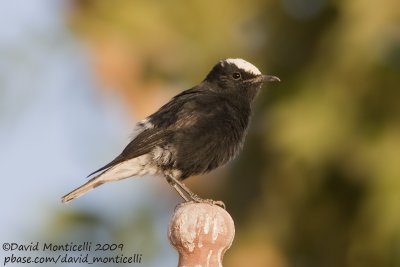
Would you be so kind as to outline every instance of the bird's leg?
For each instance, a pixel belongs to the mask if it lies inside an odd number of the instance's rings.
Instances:
[[[168,182],[179,194],[187,203],[189,201],[189,197],[192,201],[199,203],[208,203],[213,205],[217,205],[223,208],[223,209],[227,209],[226,208],[225,204],[221,201],[217,201],[210,199],[203,199],[198,196],[195,194],[187,187],[181,182],[171,175],[167,175],[166,178]]]
[[[179,185],[170,177],[172,176],[166,175],[165,177],[167,181],[178,193],[187,203],[189,200],[189,198],[184,194],[188,194],[187,193],[186,191],[183,191],[183,189],[179,187]]]
[[[185,196],[184,195],[182,191],[183,190],[186,194],[192,201],[199,202],[205,202],[204,199],[203,199],[199,197],[195,194],[187,187],[181,182],[171,175],[168,175],[167,177],[167,181],[169,182],[185,201],[189,201],[189,199]]]
[[[187,202],[189,201],[189,200],[182,190],[177,184],[174,183],[170,185],[174,186],[173,187],[183,199]]]

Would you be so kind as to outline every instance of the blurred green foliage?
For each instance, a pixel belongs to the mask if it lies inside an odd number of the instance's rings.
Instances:
[[[75,0],[71,14],[71,26],[84,39],[94,44],[116,39],[134,51],[133,56],[141,62],[141,80],[160,79],[165,83],[196,84],[217,60],[228,57],[242,57],[258,66],[262,71],[279,76],[283,82],[272,85],[261,94],[243,152],[230,168],[216,196],[222,196],[237,225],[237,235],[233,246],[226,257],[226,266],[350,266],[355,267],[400,266],[400,4],[397,0],[383,0],[379,2],[314,0],[248,1],[187,1]],[[141,224],[134,224],[131,229],[147,229]],[[206,191],[199,194],[211,197]],[[78,221],[88,221],[86,217]]]

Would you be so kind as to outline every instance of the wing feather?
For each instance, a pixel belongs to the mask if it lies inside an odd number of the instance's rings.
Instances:
[[[166,143],[171,135],[171,131],[167,130],[165,131],[161,131],[154,128],[145,130],[137,135],[126,147],[122,152],[122,153],[109,163],[97,170],[88,175],[88,177],[92,176],[92,175],[102,171],[106,171],[112,167],[120,163],[130,159],[135,158],[150,152],[153,148],[157,146],[161,146]]]
[[[153,127],[151,128],[146,128],[135,137],[116,158],[104,166],[88,175],[88,177],[100,172],[105,172],[115,165],[130,159],[149,153],[154,147],[164,145],[171,141],[178,128],[182,128],[194,123],[194,113],[193,111],[197,109],[196,98],[204,93],[199,86],[185,91],[177,95],[167,103],[161,107],[158,111],[151,115],[145,120],[151,123]]]

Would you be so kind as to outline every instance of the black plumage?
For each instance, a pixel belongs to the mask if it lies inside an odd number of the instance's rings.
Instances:
[[[226,163],[236,155],[242,146],[250,119],[252,103],[265,81],[279,81],[278,77],[262,75],[256,67],[241,59],[226,59],[217,63],[204,80],[198,85],[177,95],[153,114],[144,120],[138,123],[138,134],[115,159],[103,167],[89,175],[100,173],[80,187],[63,197],[63,202],[67,202],[106,182],[118,180],[137,175],[154,174],[164,175],[169,183],[173,186],[184,199],[202,201],[180,182],[190,176],[208,172]]]

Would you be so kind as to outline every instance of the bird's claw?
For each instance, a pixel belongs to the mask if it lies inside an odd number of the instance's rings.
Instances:
[[[224,209],[225,210],[226,210],[226,206],[223,201],[217,200],[218,201],[212,200],[211,200],[213,205],[217,205]]]
[[[200,203],[204,202],[204,199],[200,198],[198,195],[194,194],[190,194],[190,199],[195,202]]]
[[[226,209],[225,203],[221,201],[217,201],[210,199],[203,199],[198,196],[195,194],[191,195],[190,196],[191,200],[198,203],[207,203],[213,205],[217,205],[224,209]]]

